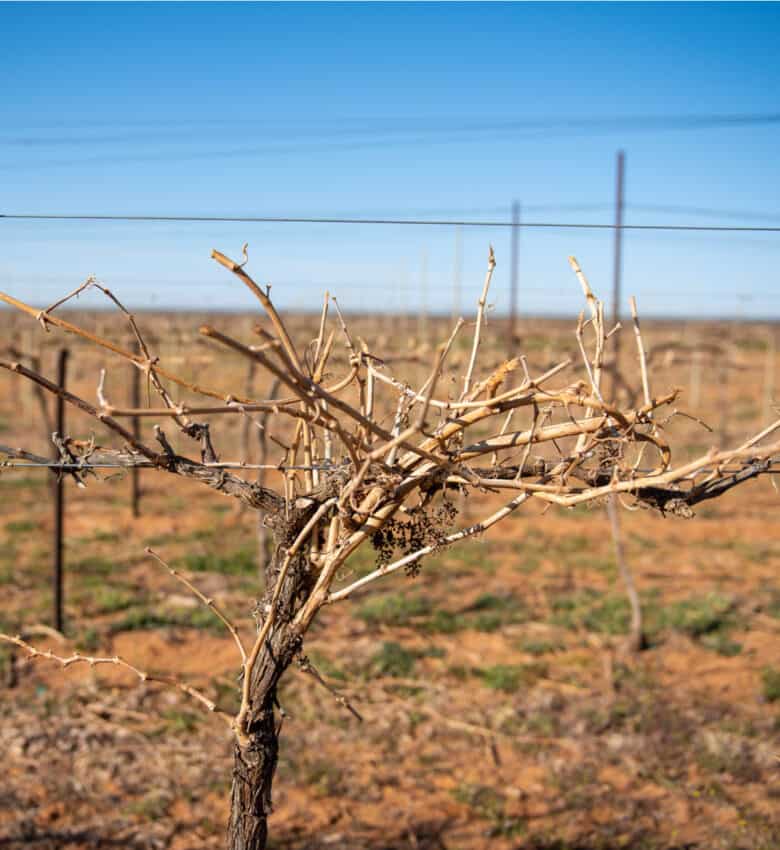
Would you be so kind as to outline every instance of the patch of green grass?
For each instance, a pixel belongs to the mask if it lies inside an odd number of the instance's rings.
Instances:
[[[591,589],[587,589],[555,598],[552,602],[552,612],[551,622],[556,625],[575,630],[582,629],[602,634],[621,635],[628,633],[631,616],[629,601],[625,595],[616,593],[607,594]],[[664,624],[663,615],[658,603],[658,593],[655,588],[642,593],[640,602],[643,616],[643,630],[646,638],[652,640],[657,637]]]
[[[5,542],[3,546],[0,549],[0,564],[11,569],[16,568],[18,561],[18,551],[16,546],[10,542]]]
[[[94,534],[92,540],[96,542],[116,542],[120,540],[120,535],[115,531],[97,530]]]
[[[107,586],[108,580],[113,581],[113,576],[110,580],[104,573],[97,573],[93,574],[87,573],[80,573],[75,578],[76,591],[75,597],[78,601],[82,602],[92,594],[99,592]]]
[[[743,351],[762,352],[766,351],[768,347],[768,341],[760,337],[753,336],[739,337],[735,341],[735,345]]]
[[[4,489],[9,490],[37,490],[47,485],[47,479],[41,476],[26,476],[7,473],[0,475],[0,490]]]
[[[624,596],[605,595],[592,590],[584,590],[554,599],[552,603],[553,615],[551,619],[554,624],[571,629],[583,628],[594,632],[615,635],[627,633],[630,621],[630,609],[628,601]]]
[[[380,650],[372,658],[369,665],[370,669],[375,675],[401,678],[410,676],[413,671],[416,661],[416,655],[395,642],[384,642]]]
[[[471,624],[475,630],[488,633],[497,631],[505,624],[505,620],[500,613],[492,612],[488,612],[480,614],[474,618]]]
[[[508,693],[514,693],[522,686],[528,686],[540,677],[546,674],[547,670],[546,665],[536,663],[524,665],[497,665],[481,669],[477,671],[484,685],[490,688]]]
[[[126,631],[144,630],[164,627],[178,624],[171,617],[145,609],[138,609],[131,612],[121,619],[111,624],[110,633],[118,633]]]
[[[31,520],[19,520],[6,523],[5,530],[10,534],[18,534],[30,532],[36,530],[38,527],[38,522]]]
[[[600,594],[592,589],[558,596],[551,600],[552,617],[551,622],[556,625],[572,629],[580,628],[583,624],[582,619],[586,610],[595,603]]]
[[[162,533],[162,534],[144,539],[144,545],[147,545],[153,548],[161,547],[177,540],[177,535],[170,533]]]
[[[585,627],[591,631],[614,635],[621,635],[627,632],[631,616],[628,601],[625,596],[607,596],[603,601],[593,606],[585,616]]]
[[[667,608],[664,615],[666,625],[693,638],[699,638],[717,631],[734,627],[736,623],[733,598],[713,592],[701,597],[691,597],[677,602]]]
[[[742,644],[732,640],[726,632],[719,630],[703,636],[700,640],[701,644],[707,648],[723,656],[732,657],[741,653],[742,649]]]
[[[210,632],[222,636],[226,636],[227,632],[223,623],[216,617],[212,611],[202,606],[199,606],[174,615],[179,622],[185,626]]]
[[[470,610],[477,611],[505,611],[514,609],[518,604],[516,598],[510,595],[498,595],[490,593],[486,593],[479,596],[470,607]]]
[[[683,599],[663,609],[659,606],[658,592],[654,589],[642,594],[643,633],[651,641],[664,629],[671,629],[685,634],[722,655],[737,655],[741,650],[741,645],[730,639],[728,631],[740,625],[731,597],[715,593]],[[556,598],[552,602],[553,614],[551,620],[554,624],[571,629],[585,629],[592,632],[615,635],[627,634],[630,622],[630,608],[627,598],[622,595],[601,593],[588,589]]]
[[[189,536],[188,540],[196,542],[211,541],[217,538],[222,534],[222,530],[217,527],[202,527],[193,530]]]
[[[229,553],[189,553],[179,560],[178,564],[188,570],[195,572],[210,572],[228,575],[245,575],[254,573],[258,571],[256,552],[250,547],[239,549]]]
[[[85,607],[88,613],[108,614],[126,610],[141,602],[136,594],[129,593],[120,589],[101,584],[93,589],[82,591],[76,595],[76,600],[79,605]]]
[[[391,594],[372,598],[365,602],[355,614],[369,625],[380,625],[401,626],[409,624],[411,620],[428,615],[432,609],[432,604],[429,598],[419,595]]]
[[[528,617],[528,613],[522,602],[510,594],[500,595],[487,593],[482,595],[471,605],[457,613],[443,609],[437,609],[419,624],[420,629],[428,633],[452,634],[467,629],[488,632],[496,631],[506,625],[526,621]],[[418,615],[423,616],[425,612],[420,611]]]
[[[508,624],[527,621],[528,613],[522,602],[511,594],[499,595],[487,593],[480,596],[469,608],[469,613],[475,614],[467,620],[469,625],[479,631],[492,632]]]
[[[446,649],[442,647],[432,646],[426,648],[419,653],[420,657],[440,658],[445,658],[448,654]]]
[[[469,625],[464,617],[442,609],[438,609],[423,623],[423,630],[430,633],[449,634],[453,634],[466,628]]]
[[[143,608],[132,610],[121,619],[111,624],[110,630],[112,634],[126,631],[143,630],[170,627],[181,627],[198,629],[221,635],[224,634],[224,626],[209,610],[200,607],[180,611],[158,612]]]
[[[767,665],[762,671],[762,692],[765,699],[769,702],[775,702],[780,700],[780,670]]]
[[[69,565],[69,570],[80,576],[90,575],[107,576],[119,566],[117,562],[100,556],[89,556],[76,561],[71,568]]]

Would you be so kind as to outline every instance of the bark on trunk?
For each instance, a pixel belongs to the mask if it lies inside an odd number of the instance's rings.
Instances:
[[[234,745],[234,763],[231,794],[231,808],[228,829],[227,850],[265,850],[267,839],[267,821],[272,809],[272,785],[278,758],[280,724],[275,711],[277,703],[277,686],[281,677],[289,666],[300,644],[285,624],[271,635],[266,650],[260,656],[252,678],[252,707],[247,731],[249,742],[247,746]]]
[[[278,600],[274,624],[252,670],[247,735],[249,742],[246,746],[235,745],[227,850],[265,850],[268,832],[267,821],[272,809],[271,790],[278,757],[279,731],[275,710],[277,706],[277,687],[282,676],[292,662],[301,645],[301,637],[292,626],[294,615],[310,591],[313,578],[311,566],[301,554],[289,570]],[[285,523],[272,526],[278,545],[274,556],[266,566],[266,590],[258,609],[267,615],[287,546],[305,523],[313,510],[310,506],[307,511],[299,512]]]
[[[252,732],[250,745],[244,749],[235,744],[230,818],[228,829],[228,850],[265,850],[268,835],[267,820],[272,808],[271,790],[278,757],[278,735],[272,702],[270,707],[261,713],[257,726]]]

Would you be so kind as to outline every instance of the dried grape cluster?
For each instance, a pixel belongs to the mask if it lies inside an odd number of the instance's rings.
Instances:
[[[431,545],[435,550],[445,544],[448,531],[452,526],[459,511],[454,503],[443,496],[440,504],[432,508],[426,505],[408,509],[403,519],[393,519],[389,521],[372,536],[372,544],[377,553],[377,567],[391,563],[397,551],[401,556]],[[407,576],[417,576],[420,571],[423,558],[408,565],[405,569]]]

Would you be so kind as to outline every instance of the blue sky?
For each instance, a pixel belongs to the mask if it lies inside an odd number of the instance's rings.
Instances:
[[[611,222],[616,150],[626,150],[626,223],[780,224],[780,53],[780,6],[773,4],[19,4],[0,4],[0,72],[4,81],[0,117],[0,212],[47,213],[423,217],[507,220],[513,199],[521,201],[524,220]],[[0,220],[0,288],[37,303],[50,302],[93,272],[134,306],[251,308],[251,298],[207,258],[212,246],[238,257],[243,242],[250,242],[250,268],[284,307],[316,309],[327,287],[350,309],[453,309],[455,240],[461,238],[463,310],[477,295],[489,241],[499,257],[493,299],[499,312],[508,305],[509,233],[500,229],[419,228],[326,225],[38,222]],[[624,292],[636,294],[644,314],[780,317],[780,234],[629,233],[625,235]],[[524,230],[521,234],[520,306],[528,313],[570,313],[579,309],[579,294],[565,257],[575,253],[598,292],[611,292],[612,235],[608,232]],[[683,116],[776,115],[778,121],[679,129]]]

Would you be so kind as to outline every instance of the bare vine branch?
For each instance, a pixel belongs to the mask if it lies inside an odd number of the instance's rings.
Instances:
[[[575,331],[581,372],[557,388],[551,382],[575,365],[567,359],[538,372],[524,356],[479,366],[489,288],[496,261],[491,247],[463,380],[457,376],[464,363],[453,350],[462,322],[438,346],[414,352],[414,363],[430,362],[422,385],[394,373],[400,359],[378,357],[366,342],[352,335],[336,299],[326,295],[315,338],[298,349],[267,288],[259,287],[241,264],[215,250],[212,256],[254,294],[271,322],[273,333],[255,327],[263,342],[255,346],[207,325],[200,335],[264,368],[289,398],[256,400],[237,395],[201,387],[158,364],[132,316],[109,290],[91,279],[43,312],[3,294],[1,299],[42,323],[74,334],[143,370],[163,404],[129,409],[111,405],[102,376],[97,407],[15,360],[0,360],[1,367],[58,396],[104,426],[117,445],[98,446],[95,439],[56,435],[60,462],[14,447],[0,446],[0,472],[9,464],[44,466],[71,473],[82,485],[94,469],[145,466],[201,483],[258,511],[275,539],[275,555],[264,565],[265,589],[256,610],[257,630],[252,647],[246,647],[236,626],[216,604],[151,550],[146,549],[220,619],[236,644],[242,662],[241,704],[231,724],[240,748],[246,748],[272,705],[278,677],[300,652],[305,633],[323,606],[339,602],[402,570],[415,571],[424,557],[483,533],[523,505],[533,502],[566,507],[609,500],[613,510],[622,496],[632,505],[678,516],[690,516],[693,507],[760,476],[778,472],[780,441],[768,442],[780,427],[780,419],[731,450],[711,450],[682,464],[676,463],[665,425],[679,410],[664,418],[659,413],[675,403],[679,390],[651,394],[649,364],[633,300],[632,312],[639,367],[632,404],[622,407],[604,396],[601,384],[608,347],[619,327],[606,331],[603,308],[574,257],[569,260],[583,291],[589,318],[581,317]],[[59,317],[54,310],[89,286],[98,286],[129,324],[139,353],[134,354]],[[214,418],[260,413],[263,439],[283,449],[279,464],[220,461],[208,428]],[[451,491],[500,493],[507,491],[510,500],[477,523],[457,528]],[[352,553],[369,542],[384,552],[371,572],[350,582],[342,569]],[[119,658],[57,657],[33,649],[20,638],[3,637],[34,657],[47,656],[68,667],[71,663],[114,664],[152,681],[151,677]],[[199,460],[176,453],[159,424],[172,421],[202,444]],[[158,448],[145,444],[119,422],[128,416],[152,419]],[[237,470],[279,470],[280,480],[276,489],[240,476]],[[190,393],[215,399],[207,404],[173,400],[162,380]],[[203,695],[172,679],[154,677],[211,706]],[[341,357],[338,368],[343,377],[326,385],[328,363]],[[340,332],[344,346],[334,354],[334,341]]]

